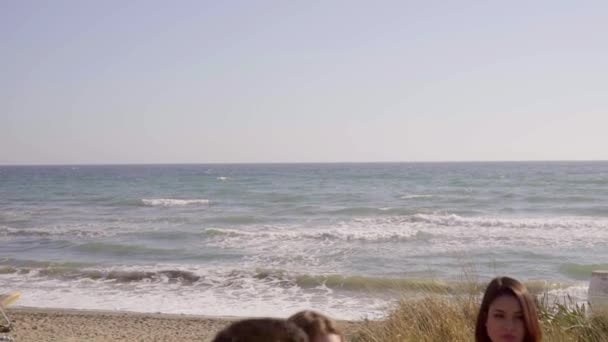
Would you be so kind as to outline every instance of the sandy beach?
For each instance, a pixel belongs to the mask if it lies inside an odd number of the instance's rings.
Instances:
[[[7,312],[14,325],[9,335],[19,342],[34,341],[210,341],[217,332],[231,322],[240,319],[235,317],[213,317],[186,315],[137,313],[133,312],[96,311],[54,309],[22,308],[12,308]],[[339,321],[340,328],[349,336],[355,333],[361,322]]]

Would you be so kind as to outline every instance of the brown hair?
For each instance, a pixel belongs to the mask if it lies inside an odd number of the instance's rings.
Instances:
[[[306,333],[311,341],[316,337],[325,335],[334,334],[339,336],[341,341],[344,342],[345,340],[343,336],[337,328],[334,321],[328,317],[320,313],[309,310],[305,310],[297,313],[288,318],[288,321],[295,323],[299,327]]]
[[[212,342],[304,342],[310,342],[304,331],[291,322],[281,319],[261,318],[259,319],[248,319],[239,321],[231,324],[216,335]]]
[[[499,297],[507,295],[516,298],[520,304],[523,313],[525,330],[524,342],[540,342],[542,338],[542,331],[539,322],[535,301],[523,284],[513,278],[505,277],[496,277],[488,285],[484,294],[477,319],[475,333],[475,338],[477,342],[491,342],[487,333],[486,324],[490,305]]]

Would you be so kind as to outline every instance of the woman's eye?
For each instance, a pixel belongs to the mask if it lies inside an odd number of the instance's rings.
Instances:
[[[500,313],[496,313],[492,316],[495,318],[504,318],[504,314]]]

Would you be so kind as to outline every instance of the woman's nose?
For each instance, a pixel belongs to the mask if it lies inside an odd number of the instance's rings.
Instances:
[[[508,319],[504,320],[504,326],[507,330],[511,330],[515,327],[516,321],[515,319]]]

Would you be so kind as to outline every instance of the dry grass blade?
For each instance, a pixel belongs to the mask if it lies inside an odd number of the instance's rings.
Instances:
[[[384,320],[376,321],[367,321],[357,336],[353,338],[353,342],[377,342],[440,341],[469,342],[474,340],[475,325],[480,299],[480,292],[474,291],[468,295],[444,295],[432,294],[420,299],[402,299],[397,306]],[[567,296],[560,301],[556,300],[551,301],[545,291],[538,300],[539,316],[543,330],[544,340],[554,342],[576,342],[574,341],[603,342],[608,341],[608,313],[595,311],[592,315],[589,305],[577,303]]]

